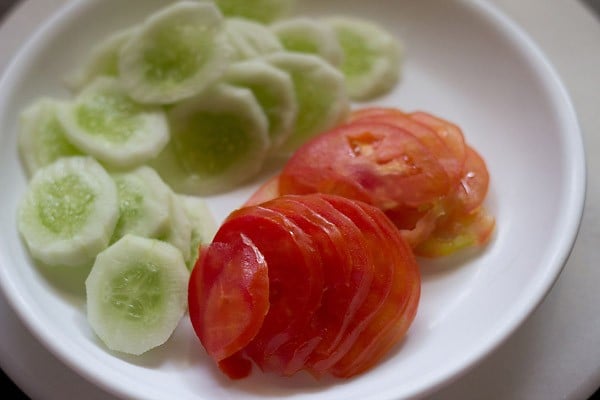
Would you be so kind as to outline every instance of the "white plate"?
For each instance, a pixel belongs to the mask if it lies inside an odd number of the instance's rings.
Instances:
[[[232,382],[222,377],[202,351],[185,319],[171,340],[161,348],[139,358],[120,357],[104,350],[87,326],[80,290],[73,284],[61,284],[32,265],[15,229],[15,210],[27,184],[16,152],[16,130],[19,111],[37,97],[45,95],[68,97],[60,78],[99,37],[131,23],[168,2],[157,0],[84,0],[71,3],[39,29],[12,63],[0,85],[0,187],[4,188],[0,213],[0,280],[8,299],[29,328],[54,354],[88,379],[119,396],[155,399],[173,398],[192,399],[281,397],[342,399],[397,398],[424,395],[457,377],[503,341],[538,305],[558,275],[572,245],[582,211],[584,188],[584,161],[580,135],[573,109],[561,84],[541,53],[511,22],[485,3],[424,1],[419,2],[374,0],[303,1],[297,13],[319,15],[342,13],[375,19],[405,41],[407,56],[403,81],[394,92],[377,103],[430,111],[461,124],[470,143],[486,157],[492,178],[487,206],[497,216],[498,228],[491,244],[482,252],[423,265],[424,279],[420,311],[406,341],[372,371],[349,381],[324,380],[319,383],[304,375],[288,379],[257,373],[247,380]],[[213,209],[220,219],[242,202],[259,182],[255,182],[229,194],[209,199]]]

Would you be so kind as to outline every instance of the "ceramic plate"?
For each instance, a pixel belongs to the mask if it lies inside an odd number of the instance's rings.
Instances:
[[[39,96],[69,97],[63,83],[64,73],[80,62],[90,45],[109,33],[132,24],[169,2],[157,0],[83,0],[71,2],[42,26],[16,56],[0,84],[0,202],[0,283],[12,306],[41,343],[82,376],[119,397],[147,399],[250,399],[259,398],[330,399],[391,399],[424,396],[468,370],[509,336],[543,299],[560,272],[573,243],[582,212],[585,173],[581,137],[572,106],[559,79],[538,49],[514,24],[495,9],[482,1],[459,1],[301,0],[295,14],[318,16],[345,14],[371,19],[385,27],[404,42],[406,58],[401,82],[392,93],[370,103],[431,112],[461,125],[468,141],[486,158],[492,179],[486,206],[497,217],[497,229],[491,243],[481,251],[422,263],[423,278],[422,303],[407,338],[371,371],[348,381],[328,379],[316,381],[306,374],[287,379],[256,372],[248,379],[233,382],[222,376],[205,355],[186,318],[165,345],[140,357],[119,356],[106,350],[87,325],[80,276],[64,282],[33,265],[19,237],[15,221],[15,209],[26,188],[26,179],[15,147],[19,112]],[[272,171],[268,171],[235,191],[207,199],[218,220],[240,205]]]

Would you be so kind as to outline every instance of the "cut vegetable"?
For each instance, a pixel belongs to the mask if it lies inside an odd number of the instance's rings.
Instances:
[[[291,134],[297,113],[297,106],[293,83],[289,75],[281,70],[259,59],[236,62],[230,66],[225,75],[224,80],[229,83],[250,89],[260,105],[268,120],[271,148],[275,149],[285,141]]]
[[[52,163],[62,157],[82,155],[81,151],[78,149],[66,138],[64,129],[57,117],[57,112],[60,107],[63,107],[63,103],[57,100],[46,98],[41,98],[24,110],[20,117],[20,127],[18,139],[19,151],[27,172],[29,176],[33,175],[38,169]]]
[[[281,147],[281,153],[290,153],[310,138],[327,129],[331,128],[340,122],[347,116],[349,109],[349,101],[346,94],[343,75],[327,62],[319,57],[312,55],[288,52],[267,56],[266,60],[278,68],[289,73],[294,85],[295,95],[298,106],[298,113],[292,136]]]
[[[156,155],[164,148],[169,138],[169,130],[164,112],[158,107],[140,105],[130,99],[115,79],[106,77],[99,77],[90,85],[84,89],[72,104],[60,109],[59,118],[64,127],[67,138],[79,148],[111,167],[126,168],[140,165]]]
[[[370,22],[356,18],[344,17],[333,17],[325,20],[334,29],[343,50],[343,62],[340,67],[345,76],[349,96],[356,101],[369,100],[377,96],[384,94],[393,88],[399,78],[401,62],[401,45],[394,37],[380,27]]]
[[[260,170],[269,148],[268,127],[267,119],[251,91],[244,88],[239,88],[223,83],[215,86],[202,95],[179,104],[172,109],[169,114],[171,129],[171,142],[152,164],[167,183],[178,193],[201,195],[223,191],[231,188],[250,178]]]
[[[185,262],[190,261],[191,251],[192,229],[192,225],[185,208],[181,197],[172,192],[169,201],[170,225],[166,233],[158,238],[171,244],[180,250]]]
[[[187,263],[188,269],[192,269],[199,256],[200,250],[200,246],[207,244],[211,242],[217,230],[217,224],[205,200],[201,198],[190,196],[180,195],[180,202],[183,206],[186,212],[191,225],[191,234],[190,255]]]
[[[188,273],[179,251],[169,244],[157,240],[127,235],[97,256],[95,263],[86,281],[87,314],[89,322],[94,331],[109,349],[130,354],[139,355],[165,342],[174,331],[186,309]]]
[[[67,85],[71,90],[78,91],[83,88],[98,76],[104,76],[117,77],[119,73],[118,66],[120,49],[132,35],[136,27],[132,27],[112,34],[107,37],[101,42],[92,48],[92,50],[84,64],[77,69],[71,72],[65,79]]]
[[[31,181],[26,194],[18,210],[18,227],[33,257],[46,264],[60,266],[89,266],[96,255],[106,247],[113,232],[118,216],[118,203],[116,186],[111,178],[101,165],[90,157],[70,157],[61,159],[38,170]]]
[[[306,53],[320,56],[335,66],[339,66],[343,59],[343,51],[335,33],[329,25],[319,20],[306,17],[297,17],[295,18],[282,20],[273,24],[271,28],[275,33],[286,50],[294,52]]]
[[[122,83],[131,97],[140,103],[172,103],[197,94],[220,77],[228,64],[229,53],[222,15],[213,3],[207,2],[182,1],[165,8],[148,18],[141,27],[121,49],[119,61],[119,73]]]
[[[239,18],[228,18],[225,23],[225,28],[229,44],[231,45],[232,51],[232,60],[243,60],[260,56],[275,52],[282,51],[283,47],[275,34],[264,25],[252,21]]]
[[[264,23],[269,23],[288,14],[294,3],[294,0],[254,0],[250,1],[246,0],[214,0],[225,16],[230,17],[242,17],[248,19],[255,20]]]
[[[117,173],[111,175],[116,184],[119,201],[119,217],[110,242],[115,242],[127,233],[150,238],[158,237],[166,232],[171,222],[170,217],[170,203],[171,189],[165,184],[157,173],[151,167],[143,166],[133,171]]]

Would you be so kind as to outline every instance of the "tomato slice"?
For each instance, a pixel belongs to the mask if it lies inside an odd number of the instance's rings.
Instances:
[[[341,360],[346,360],[361,349],[357,348],[367,339],[364,332],[369,332],[369,326],[386,300],[392,288],[393,265],[387,258],[387,252],[391,250],[389,241],[380,239],[384,237],[376,224],[354,201],[336,196],[324,196],[323,198],[339,211],[351,219],[362,233],[370,258],[373,262],[374,268],[374,274],[368,294],[356,312],[348,330],[338,346],[335,355],[314,364],[312,368],[317,373],[327,372],[335,374],[336,367]]]
[[[394,223],[412,249],[428,238],[434,230],[438,219],[446,214],[443,201],[437,201],[432,204],[426,205],[418,208],[410,207],[400,207],[384,211],[386,216]]]
[[[320,192],[340,195],[372,204],[384,210],[404,205],[417,206],[428,203],[447,194],[450,189],[450,183],[447,175],[431,152],[422,143],[406,130],[386,124],[374,123],[364,123],[359,121],[338,128],[316,137],[298,150],[285,166],[280,178],[280,190],[281,194]]]
[[[464,136],[461,129],[456,125],[446,120],[422,111],[419,111],[408,114],[410,118],[433,129],[444,142],[449,149],[458,164],[458,170],[462,170],[466,155],[466,144]]]
[[[341,242],[336,245],[346,247],[344,254],[344,261],[352,268],[349,282],[344,285],[337,285],[324,293],[322,306],[317,314],[317,323],[321,328],[321,340],[306,362],[306,368],[317,376],[321,375],[326,372],[326,366],[334,364],[336,360],[342,357],[351,345],[351,341],[344,342],[347,335],[355,329],[354,323],[357,318],[356,316],[370,292],[371,286],[375,271],[373,262],[363,234],[352,220],[340,212],[324,199],[326,195],[317,194],[301,196],[301,201],[321,217],[338,227],[342,233]],[[328,269],[329,264],[325,264]]]
[[[365,204],[359,204],[376,223],[383,234],[380,242],[391,241],[390,253],[386,254],[390,262],[394,264],[392,283],[392,288],[385,302],[369,326],[358,339],[353,349],[359,349],[358,355],[350,353],[334,367],[334,374],[338,376],[349,377],[360,373],[372,367],[396,344],[405,336],[416,315],[420,294],[420,276],[418,264],[408,244],[381,211]]]
[[[465,165],[463,171],[463,175],[454,195],[455,199],[460,205],[460,213],[468,214],[474,211],[481,206],[487,194],[489,186],[489,173],[485,162],[478,152],[468,145],[466,151],[466,156]]]
[[[428,148],[448,175],[452,184],[460,179],[462,168],[462,162],[456,159],[455,155],[438,134],[431,128],[427,125],[421,123],[399,110],[394,108],[373,107],[358,110],[353,112],[351,116],[351,121],[369,122],[389,124],[403,129],[407,131],[417,138],[422,144]]]
[[[311,238],[294,223],[282,214],[270,209],[259,206],[251,206],[235,211],[229,216],[225,223],[232,232],[241,232],[252,240],[263,255],[268,265],[269,287],[269,310],[259,331],[250,343],[245,347],[244,352],[263,370],[281,373],[281,359],[287,359],[289,347],[284,344],[296,341],[308,325],[321,300],[324,282],[322,261]]]
[[[226,242],[214,241],[209,247],[204,249],[190,276],[188,292],[189,313],[193,328],[209,355],[218,362],[234,354],[246,346],[259,331],[269,307],[269,282],[266,263],[261,253],[247,236],[239,234],[235,236],[230,236]]]

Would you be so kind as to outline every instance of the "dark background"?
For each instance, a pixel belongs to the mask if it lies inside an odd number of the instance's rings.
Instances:
[[[28,399],[28,397],[23,394],[1,370],[0,373],[0,387],[6,390],[4,393],[11,393],[10,398],[15,400]],[[0,0],[0,23],[17,3],[22,0]],[[600,0],[579,0],[581,1],[595,11],[600,18]],[[600,390],[594,394],[592,398],[600,398]],[[35,1],[44,1],[42,0],[32,0]]]

